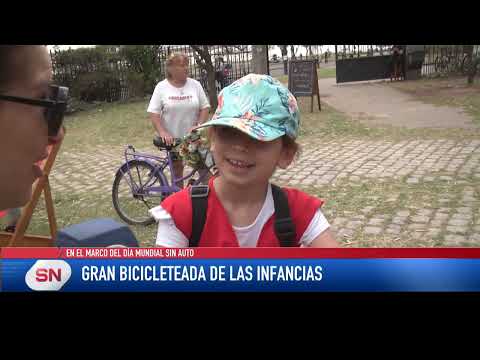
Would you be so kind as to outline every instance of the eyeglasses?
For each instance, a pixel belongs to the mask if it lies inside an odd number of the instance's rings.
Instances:
[[[47,99],[34,99],[0,94],[0,100],[21,103],[36,106],[45,107],[45,119],[48,125],[48,135],[53,137],[57,135],[62,125],[65,111],[67,106],[67,103],[69,88],[55,85],[49,85],[49,94]]]

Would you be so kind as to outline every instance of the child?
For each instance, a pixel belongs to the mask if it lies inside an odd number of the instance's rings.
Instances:
[[[192,246],[192,224],[197,228],[198,208],[192,208],[191,187],[170,196],[150,212],[158,222],[157,247],[186,247],[190,246],[217,247],[276,247],[285,244],[285,239],[279,239],[284,235],[278,235],[277,226],[279,203],[276,187],[270,184],[269,180],[277,167],[284,169],[293,161],[298,149],[295,139],[298,131],[299,115],[295,98],[284,86],[270,76],[251,74],[238,80],[222,90],[218,99],[218,107],[212,119],[197,128],[208,127],[212,151],[219,175],[210,179],[208,186],[200,197],[205,197],[206,217],[203,227]],[[287,230],[290,246],[333,247],[338,246],[320,209],[322,201],[298,190],[290,188],[283,188],[285,203],[290,212],[287,216],[294,226],[294,236],[287,225]]]

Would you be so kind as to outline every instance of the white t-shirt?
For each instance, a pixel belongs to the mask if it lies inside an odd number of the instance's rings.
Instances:
[[[160,205],[148,211],[158,223],[158,228],[156,242],[156,246],[169,247],[173,247],[177,248],[188,247],[189,241],[181,231],[176,227],[174,222],[169,213]],[[269,183],[266,199],[257,217],[252,224],[245,227],[240,227],[232,226],[240,247],[256,247],[259,238],[262,230],[265,224],[274,213],[274,204],[271,186]],[[320,209],[318,209],[307,228],[303,234],[299,242],[301,246],[309,246],[313,240],[330,226]]]
[[[180,138],[186,135],[189,129],[195,124],[198,119],[199,110],[210,107],[207,97],[200,83],[196,79],[188,78],[183,88],[176,88],[166,79],[158,83],[155,88],[147,110],[147,112],[160,114],[163,120],[164,127],[173,137]]]

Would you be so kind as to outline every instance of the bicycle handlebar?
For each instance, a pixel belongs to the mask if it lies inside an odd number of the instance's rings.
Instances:
[[[166,145],[162,137],[156,136],[153,140],[153,144],[158,147],[166,148],[168,150],[172,148],[181,144],[182,140],[181,138],[174,138],[174,143],[171,145]]]

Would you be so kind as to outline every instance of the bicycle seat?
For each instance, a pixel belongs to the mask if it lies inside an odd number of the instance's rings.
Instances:
[[[162,138],[158,136],[156,136],[153,140],[153,144],[160,149],[163,149],[170,150],[174,147],[179,145],[181,143],[181,139],[175,138],[174,140],[174,144],[172,145],[166,145]]]

